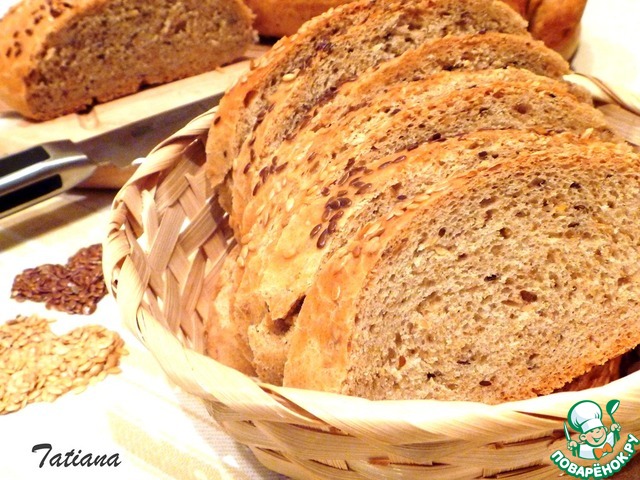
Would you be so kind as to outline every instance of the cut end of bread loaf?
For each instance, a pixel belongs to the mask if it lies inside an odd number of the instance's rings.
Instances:
[[[239,57],[255,39],[251,24],[253,16],[249,9],[239,0],[226,1],[218,0],[173,2],[166,0],[140,1],[109,0],[105,1],[86,0],[79,2],[49,2],[42,0],[25,0],[6,15],[1,24],[2,31],[11,32],[0,41],[0,98],[29,119],[46,120],[65,114],[84,110],[95,104],[133,93],[145,86],[159,84],[212,70]]]

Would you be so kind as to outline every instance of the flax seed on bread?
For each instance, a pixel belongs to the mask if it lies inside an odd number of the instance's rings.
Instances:
[[[329,106],[333,109],[339,108],[345,100],[364,94],[361,103],[378,92],[375,87],[383,88],[387,85],[403,81],[416,81],[438,72],[445,71],[494,69],[511,67],[525,69],[542,76],[559,79],[570,72],[569,64],[557,53],[545,47],[543,43],[524,35],[507,34],[498,32],[487,32],[482,34],[450,35],[425,42],[388,61],[375,65],[360,75],[356,80],[348,82],[340,87],[332,98],[311,106],[309,109],[301,110],[287,101],[281,101],[280,97],[285,94],[298,97],[302,94],[295,91],[309,88],[305,82],[299,82],[284,92],[278,92],[271,97],[274,106],[269,113],[270,122],[262,122],[256,129],[253,135],[257,140],[253,146],[256,155],[260,156],[269,155],[284,139],[291,138],[300,127],[316,115],[318,110],[326,110]],[[287,121],[272,121],[275,119],[287,119]],[[292,118],[297,115],[301,118]]]
[[[331,185],[328,197],[308,194],[295,203],[303,205],[278,226],[279,233],[268,233],[269,241],[262,241],[260,248],[253,244],[244,271],[246,276],[236,289],[235,298],[236,317],[239,321],[243,316],[238,310],[246,309],[250,318],[257,322],[247,329],[255,367],[261,376],[273,383],[280,383],[292,327],[296,324],[297,314],[322,265],[366,224],[380,224],[399,212],[399,208],[409,199],[427,194],[434,185],[458,173],[502,159],[526,159],[529,153],[562,151],[567,144],[589,145],[595,141],[590,138],[581,138],[571,134],[547,135],[518,131],[483,131],[452,138],[440,143],[425,143],[412,150],[404,150],[367,162],[368,172],[361,171],[359,163],[353,166],[354,175],[343,185]],[[336,198],[348,198],[354,203],[335,210],[325,219],[327,204]],[[601,150],[627,152],[629,148],[623,144],[597,144]]]
[[[427,52],[431,49],[420,47],[385,63],[380,68],[367,73],[357,80],[343,85],[332,100],[312,111],[307,111],[305,120],[301,122],[299,129],[287,131],[282,127],[294,112],[285,106],[284,110],[276,106],[270,114],[271,122],[264,122],[256,131],[250,142],[245,143],[233,163],[233,179],[229,188],[231,223],[240,236],[247,232],[239,222],[238,212],[245,212],[248,201],[260,204],[260,198],[254,198],[269,171],[286,168],[283,161],[277,159],[296,157],[299,153],[288,152],[284,154],[277,149],[283,141],[294,145],[300,151],[308,145],[302,135],[307,134],[313,135],[335,121],[340,121],[353,112],[367,107],[379,97],[389,95],[410,96],[413,82],[424,81],[417,86],[420,93],[431,96],[448,89],[461,89],[476,82],[481,83],[498,79],[502,76],[513,79],[533,80],[564,90],[568,90],[581,100],[591,102],[589,94],[575,86],[565,85],[532,75],[525,71],[508,67],[512,62],[509,55],[502,57],[502,53],[491,53],[496,45],[490,36],[486,49],[480,49],[475,60],[465,67],[471,70],[476,66],[481,69],[489,64],[495,65],[495,71],[488,76],[486,72],[463,74],[458,70],[448,76],[439,65],[434,67]],[[552,56],[553,67],[539,59],[535,54],[529,65],[522,54],[519,64],[529,66],[533,72],[541,70],[547,72],[553,77],[560,77],[561,67],[555,61],[565,62]],[[510,43],[528,50],[525,46],[531,44],[514,41]],[[392,86],[406,84],[407,88],[400,91]],[[401,107],[397,104],[393,106],[385,106],[392,112]],[[474,58],[473,50],[466,50],[467,58]],[[255,218],[248,218],[244,223],[253,224]],[[468,40],[462,40],[463,44],[474,44]],[[498,37],[499,41],[508,41],[508,38]],[[428,45],[440,44],[440,39]],[[444,39],[445,43],[450,44],[452,39]],[[436,54],[437,58],[444,60],[440,55]]]
[[[269,342],[268,337],[287,348],[280,334],[267,337],[268,331],[285,333],[291,325],[293,316],[313,278],[315,265],[312,261],[292,262],[295,252],[293,245],[282,238],[282,233],[290,220],[289,211],[302,216],[310,198],[322,198],[327,202],[322,189],[336,183],[343,190],[341,179],[355,163],[350,164],[352,159],[360,159],[359,168],[365,168],[375,159],[431,140],[438,142],[449,137],[486,129],[526,129],[547,132],[571,131],[579,135],[588,130],[592,135],[607,139],[614,138],[598,111],[568,92],[564,84],[523,71],[498,70],[489,72],[458,73],[448,72],[441,74],[443,93],[439,95],[433,90],[421,88],[421,82],[397,86],[396,95],[391,90],[376,104],[339,118],[322,133],[311,133],[306,143],[300,135],[293,147],[303,149],[297,155],[277,153],[282,162],[291,162],[281,173],[287,180],[284,186],[278,174],[266,179],[257,193],[263,196],[245,208],[240,242],[246,245],[243,270],[234,294],[232,313],[242,332],[246,331],[247,339],[254,338],[252,353],[265,360],[254,360],[254,367],[275,384],[283,364],[269,356],[265,351],[278,352]],[[309,231],[323,220],[323,211],[309,218]],[[422,82],[433,87],[437,84],[432,77]],[[293,234],[304,240],[309,233],[300,231]],[[251,330],[256,324],[263,334],[256,336]],[[498,78],[510,76],[514,81],[502,81]],[[273,258],[286,258],[285,266]],[[320,238],[314,239],[307,239],[313,246]],[[521,105],[527,105],[528,112],[522,112]],[[465,81],[470,88],[461,88]],[[281,264],[283,271],[274,267]]]

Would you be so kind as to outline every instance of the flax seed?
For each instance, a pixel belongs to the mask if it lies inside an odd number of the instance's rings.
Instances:
[[[70,391],[78,393],[92,383],[101,380],[108,374],[119,373],[119,364],[121,356],[126,354],[124,343],[118,334],[101,326],[91,325],[80,327],[62,336],[55,335],[50,328],[50,321],[35,317],[18,317],[0,325],[0,415],[16,411],[33,402],[50,402]]]
[[[329,234],[329,233],[328,229],[325,229],[320,235],[317,242],[317,247],[320,249],[324,248],[326,245]]]
[[[54,309],[73,314],[89,314],[94,312],[98,303],[107,293],[102,270],[102,244],[96,244],[81,249],[69,259],[66,265],[54,264],[47,264],[25,270],[14,278],[10,297],[20,302],[28,300],[45,303],[48,309]]]
[[[311,239],[312,238],[316,236],[322,229],[323,225],[322,224],[318,224],[311,230],[310,235]]]

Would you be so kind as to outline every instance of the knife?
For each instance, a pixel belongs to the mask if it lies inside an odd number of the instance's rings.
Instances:
[[[186,104],[137,121],[99,135],[77,142],[66,140],[47,142],[7,156],[0,158],[0,219],[68,190],[88,179],[100,165],[113,165],[120,168],[128,167],[145,156],[159,143],[197,116],[216,106],[222,94],[216,94],[191,103]]]
[[[568,430],[567,424],[568,423],[564,422],[564,431],[567,442],[570,443],[572,439]],[[573,456],[576,456],[576,452],[575,449],[571,449]]]

